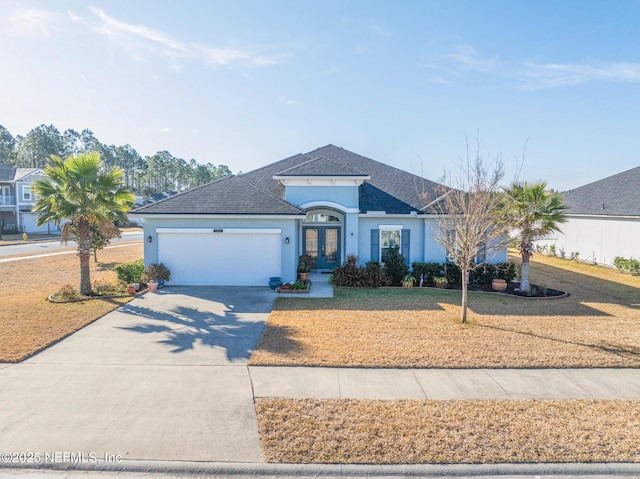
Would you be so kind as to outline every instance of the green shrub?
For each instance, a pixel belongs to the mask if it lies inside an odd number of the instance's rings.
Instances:
[[[516,263],[512,262],[506,262],[504,263],[499,263],[491,265],[494,269],[494,278],[499,279],[503,279],[508,282],[512,281],[519,275],[520,265]]]
[[[383,286],[388,286],[390,282],[388,278],[384,272],[380,263],[375,261],[368,261],[365,266],[365,276],[366,286],[375,288]]]
[[[470,284],[479,285],[490,285],[492,280],[495,277],[496,269],[493,264],[484,264],[469,272],[469,280]]]
[[[330,278],[330,281],[333,286],[340,287],[367,287],[366,271],[365,268],[358,266],[356,262],[350,261],[336,267],[333,272]]]
[[[294,290],[304,290],[308,289],[308,281],[298,280],[291,284],[291,289]]]
[[[444,275],[449,285],[461,285],[462,279],[462,275],[461,271],[458,266],[453,263],[446,263],[443,265]]]
[[[374,288],[388,285],[389,282],[379,262],[372,261],[368,262],[365,267],[357,265],[358,261],[358,257],[351,257],[343,264],[335,268],[330,280],[331,284],[337,287],[369,287]]]
[[[614,265],[620,272],[624,273],[628,273],[634,275],[640,275],[640,260],[632,258],[627,259],[627,258],[616,256],[614,259]]]
[[[141,282],[141,278],[144,268],[144,259],[139,259],[133,261],[116,265],[114,268],[115,271],[119,280],[123,282],[128,284],[133,283],[137,283]]]
[[[430,262],[423,263],[419,262],[413,262],[412,265],[412,273],[417,282],[419,283],[421,275],[423,275],[423,285],[434,286],[434,277],[441,275],[443,271],[443,267],[442,263]]]
[[[391,286],[400,286],[403,278],[409,273],[409,267],[404,257],[399,252],[399,247],[395,247],[389,249],[383,270],[384,273],[389,279]]]

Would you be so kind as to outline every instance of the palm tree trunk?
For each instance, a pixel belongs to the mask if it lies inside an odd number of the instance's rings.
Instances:
[[[531,288],[529,281],[530,257],[532,256],[528,253],[522,253],[521,277],[520,290],[529,293]]]
[[[80,293],[83,295],[91,295],[92,291],[91,287],[90,272],[91,244],[90,226],[87,220],[81,217],[82,218],[76,218],[75,222],[77,230],[77,235],[76,239],[78,246],[78,255],[80,259]]]

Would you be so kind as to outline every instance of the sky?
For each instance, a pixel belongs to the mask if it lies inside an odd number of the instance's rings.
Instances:
[[[640,0],[382,0],[152,0],[0,0],[0,123],[17,137],[42,124],[53,124],[60,130],[89,128],[103,144],[131,144],[143,157],[165,149],[175,156],[204,163],[225,164],[234,172],[247,171],[330,143],[436,181],[469,153],[474,156],[477,148],[486,159],[502,158],[506,167],[505,184],[517,177],[521,181],[545,180],[556,190],[568,190],[640,165]]]

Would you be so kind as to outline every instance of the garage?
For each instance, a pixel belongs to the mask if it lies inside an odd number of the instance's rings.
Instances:
[[[171,270],[171,285],[211,285],[234,286],[267,286],[270,276],[281,276],[281,230],[277,228],[265,229],[220,228],[158,228],[158,259]]]

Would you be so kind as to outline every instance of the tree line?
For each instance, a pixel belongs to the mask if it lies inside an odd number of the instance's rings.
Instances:
[[[85,129],[79,132],[70,128],[61,133],[55,126],[43,124],[31,130],[24,136],[13,136],[4,126],[0,125],[0,163],[23,168],[43,168],[52,163],[51,154],[64,158],[82,153],[98,152],[104,165],[108,167],[118,167],[124,171],[124,183],[131,191],[147,196],[169,191],[183,191],[232,174],[227,165],[200,164],[194,159],[187,160],[173,156],[169,151],[160,151],[150,156],[143,157],[129,144],[118,146],[104,144],[98,140],[90,129]]]

